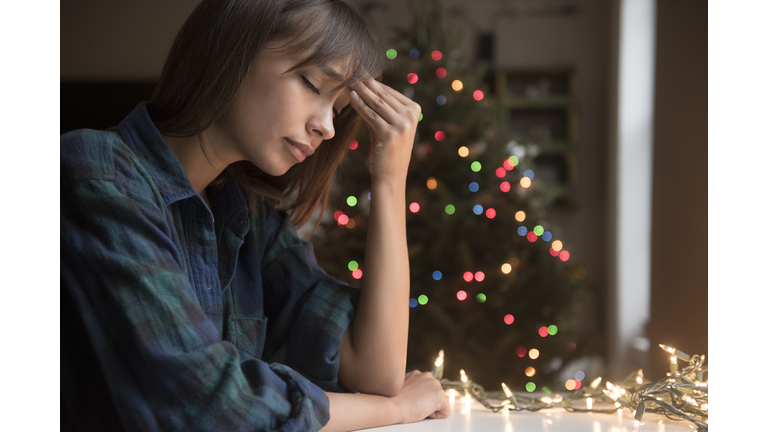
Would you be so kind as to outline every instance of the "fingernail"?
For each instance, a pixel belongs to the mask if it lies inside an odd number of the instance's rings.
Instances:
[[[354,90],[350,92],[350,97],[353,102],[357,102],[359,100],[359,96]]]

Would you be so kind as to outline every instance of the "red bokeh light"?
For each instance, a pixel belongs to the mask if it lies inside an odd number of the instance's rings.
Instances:
[[[473,98],[478,101],[482,100],[484,98],[484,94],[481,90],[477,90],[473,92]]]
[[[504,316],[504,320],[505,324],[510,325],[514,322],[514,316],[510,314],[508,314]]]
[[[443,141],[445,138],[445,133],[442,131],[437,131],[435,134],[435,139],[438,141]]]
[[[355,140],[354,140],[350,143],[349,148],[350,150],[354,150],[358,148],[358,142]]]
[[[552,248],[550,248],[550,251],[549,251],[552,256],[558,256],[560,252],[555,250]]]
[[[413,213],[417,213],[420,209],[420,205],[416,202],[414,202],[409,205],[409,210]]]
[[[506,175],[507,171],[507,170],[502,167],[498,167],[496,171],[496,176],[500,178],[502,178]]]
[[[484,273],[481,271],[479,271],[474,274],[474,279],[479,282],[483,281],[485,277]]]
[[[505,170],[510,171],[514,168],[514,165],[507,159],[505,159],[503,163],[503,166]]]
[[[579,380],[574,380],[575,383],[574,390],[578,390],[581,386],[582,382]]]
[[[436,76],[439,78],[444,78],[447,74],[447,73],[446,69],[441,67],[436,70]]]
[[[510,191],[511,187],[510,183],[505,181],[500,184],[500,190],[505,193]]]
[[[407,79],[410,84],[415,84],[418,80],[418,75],[414,73],[410,73],[407,75]]]
[[[577,345],[574,343],[568,343],[567,345],[567,349],[572,352],[576,350],[577,349]]]
[[[562,261],[566,261],[569,259],[570,255],[568,251],[564,250],[561,250],[559,256]]]
[[[333,216],[335,220],[339,221],[338,220],[341,215],[343,215],[343,212],[339,210],[339,211],[334,212]]]
[[[466,282],[470,282],[473,280],[474,276],[472,272],[465,272],[463,276],[463,278]]]
[[[347,215],[343,214],[341,215],[340,215],[338,219],[338,223],[341,225],[345,225],[349,222],[349,218]]]
[[[527,349],[523,347],[518,347],[516,350],[516,355],[517,353],[518,357],[525,357],[525,356],[527,353]]]
[[[547,327],[545,325],[538,330],[538,334],[542,337],[545,337],[549,335],[549,332]]]
[[[486,210],[486,215],[489,219],[493,219],[496,215],[496,213],[495,209],[491,208],[490,208]]]
[[[463,290],[459,290],[456,295],[458,300],[462,301],[466,300],[466,299],[468,296],[467,292]]]
[[[442,54],[440,51],[436,50],[432,52],[431,56],[433,60],[437,61],[441,59],[442,58]]]
[[[352,272],[352,277],[355,279],[359,279],[361,278],[363,274],[361,268],[360,270],[359,268],[353,271]]]
[[[535,242],[538,238],[538,237],[534,231],[529,231],[526,236],[527,239],[531,242]]]

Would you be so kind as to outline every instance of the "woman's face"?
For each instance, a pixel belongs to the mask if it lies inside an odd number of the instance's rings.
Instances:
[[[248,160],[265,172],[274,176],[283,175],[291,167],[313,153],[322,142],[334,137],[333,117],[349,104],[349,88],[336,89],[348,63],[344,60],[298,69],[285,73],[301,60],[297,57],[265,49],[252,64],[230,108],[216,124],[217,153],[231,160]]]

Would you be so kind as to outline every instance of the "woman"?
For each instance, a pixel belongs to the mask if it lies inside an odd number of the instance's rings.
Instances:
[[[61,137],[62,428],[80,430],[349,430],[449,416],[450,410],[438,381],[428,373],[405,373],[409,286],[405,222],[405,179],[420,108],[401,94],[374,80],[381,72],[380,52],[368,25],[344,2],[327,0],[203,0],[186,21],[173,44],[151,102],[140,104],[119,126],[108,131],[77,130]],[[306,223],[315,208],[325,206],[332,176],[343,156],[360,116],[371,134],[371,203],[366,254],[366,276],[359,292],[325,274],[316,264],[310,243],[297,238],[294,227]]]

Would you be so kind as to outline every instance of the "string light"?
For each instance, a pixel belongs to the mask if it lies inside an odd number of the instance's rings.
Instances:
[[[420,205],[416,202],[412,202],[409,206],[409,210],[413,213],[417,213],[420,209]]]
[[[548,328],[545,326],[539,328],[538,333],[541,337],[545,337],[549,335]]]
[[[428,298],[427,296],[422,294],[418,298],[418,303],[422,305],[424,305],[428,302]]]
[[[479,101],[483,99],[484,97],[484,93],[480,90],[475,90],[473,93],[473,98],[477,101]]]
[[[433,177],[429,177],[427,181],[427,187],[428,189],[433,190],[437,187],[437,182],[435,178]]]
[[[418,80],[419,79],[417,74],[415,73],[409,73],[407,76],[407,81],[411,84],[415,84]]]
[[[479,271],[474,274],[474,279],[479,282],[483,281],[485,278],[485,274],[481,271]]]
[[[491,208],[490,208],[486,210],[486,215],[489,219],[493,219],[496,215],[496,213],[495,209]]]
[[[347,205],[351,206],[349,207],[354,207],[357,203],[357,198],[353,196],[349,196],[346,200]]]
[[[436,76],[441,79],[445,77],[447,73],[447,72],[445,68],[439,67],[441,68],[437,68],[436,72]]]
[[[555,251],[560,251],[562,248],[562,242],[559,240],[555,240],[552,244],[551,248],[552,247]]]
[[[445,208],[445,212],[449,215],[451,215],[455,213],[455,206],[451,205],[453,204],[447,204]]]
[[[469,190],[472,192],[477,192],[479,189],[479,184],[476,182],[471,182],[469,185]]]
[[[462,146],[458,149],[458,153],[460,157],[467,157],[469,154],[469,150],[466,146]]]
[[[569,252],[565,250],[561,250],[559,254],[559,258],[563,261],[568,261],[570,254]]]
[[[483,208],[482,206],[478,204],[473,207],[473,212],[477,215],[479,215],[483,213]]]
[[[338,220],[338,224],[342,226],[346,225],[349,221],[349,217],[347,215],[343,214],[339,216]]]
[[[499,167],[496,171],[496,175],[498,178],[502,178],[506,175],[507,171],[503,167]]]
[[[418,58],[418,57],[420,53],[418,49],[414,48],[409,51],[409,56],[413,59]]]
[[[543,234],[544,230],[542,226],[540,225],[538,225],[534,227],[533,231],[537,236],[541,236]]]
[[[442,273],[439,271],[434,271],[432,275],[433,279],[437,281],[438,280],[442,279]]]
[[[529,188],[531,185],[531,180],[527,177],[522,177],[520,181],[520,185],[524,188]]]
[[[510,171],[514,169],[514,165],[511,163],[509,159],[505,159],[502,165],[505,170]]]
[[[531,367],[527,367],[525,370],[525,375],[529,377],[530,377],[534,376],[536,372],[535,368]]]
[[[531,242],[535,242],[538,238],[538,237],[534,231],[531,231],[527,233],[527,239]]]
[[[363,275],[363,274],[362,270],[358,268],[353,271],[352,272],[352,277],[355,279],[361,279]]]
[[[447,101],[446,97],[442,95],[439,95],[436,99],[436,103],[441,106],[445,104]]]
[[[542,239],[547,242],[551,240],[552,236],[551,232],[545,231],[541,236]]]
[[[681,351],[680,351],[673,347],[664,345],[665,344],[659,344],[659,347],[680,359],[687,362],[690,361],[691,356]]]
[[[467,292],[463,290],[461,290],[457,292],[456,296],[459,301],[465,301],[468,296]]]
[[[549,335],[553,335],[557,334],[558,330],[558,327],[554,324],[547,327],[548,333]],[[578,378],[577,376],[577,379],[582,380],[583,378],[583,371],[582,373],[582,378]]]
[[[527,228],[524,226],[520,226],[519,228],[518,226],[517,233],[521,236],[526,236],[527,232]]]
[[[508,314],[504,316],[504,323],[507,325],[511,325],[514,321],[514,316],[510,314]]]
[[[388,49],[386,52],[386,56],[391,60],[395,59],[397,56],[397,51],[394,49]]]
[[[442,379],[443,372],[444,368],[444,350],[441,349],[439,352],[438,357],[435,361],[434,366],[432,369],[432,373],[435,378],[439,380]]]
[[[504,263],[501,267],[501,269],[502,273],[507,274],[511,273],[512,267],[509,263]]]
[[[467,282],[471,282],[474,278],[474,277],[473,273],[468,271],[463,274],[463,279]]]
[[[481,169],[481,163],[477,161],[473,161],[471,165],[471,170],[475,172],[479,172]]]
[[[535,360],[536,359],[539,357],[540,353],[538,349],[532,348],[534,349],[529,350],[528,354],[530,358]]]
[[[480,293],[476,296],[476,300],[480,303],[484,303],[485,302],[487,298],[485,294],[481,293]]]
[[[454,80],[451,85],[453,90],[457,92],[461,91],[463,88],[463,83],[459,80]]]
[[[524,177],[529,178],[531,181],[534,177],[534,174],[532,170],[529,169],[524,172]]]
[[[500,190],[505,193],[510,191],[511,187],[510,183],[506,181],[505,181],[500,184]]]
[[[523,222],[525,220],[526,216],[525,212],[521,210],[515,213],[515,220],[519,222]]]
[[[442,141],[444,140],[446,136],[444,132],[442,131],[437,131],[434,136],[437,141]]]
[[[434,50],[431,54],[431,56],[434,61],[438,61],[442,58],[442,54],[440,51],[436,50]]]

